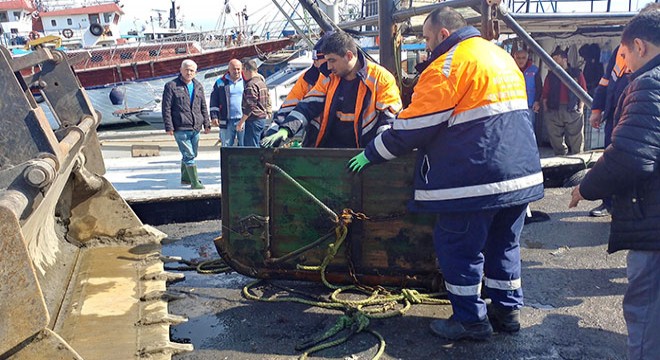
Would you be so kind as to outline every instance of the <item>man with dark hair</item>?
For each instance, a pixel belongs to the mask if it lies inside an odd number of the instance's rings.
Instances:
[[[210,132],[211,126],[202,84],[194,78],[197,70],[197,65],[193,60],[187,59],[182,62],[179,77],[167,83],[164,87],[162,98],[162,115],[166,132],[174,137],[182,155],[181,166],[181,184],[190,184],[192,189],[205,189],[198,177],[195,159],[197,155],[200,132],[203,128],[205,134]]]
[[[631,72],[621,54],[620,48],[618,45],[613,52],[614,56],[610,58],[605,71],[595,91],[589,122],[593,128],[598,129],[604,124],[604,147],[606,148],[610,145],[612,132],[615,125],[614,112],[620,97],[627,85],[630,72]],[[601,204],[589,212],[589,216],[598,217],[609,216],[612,202],[610,198],[604,198]],[[649,3],[639,12],[641,13],[660,10],[660,3]]]
[[[301,128],[306,128],[308,137],[313,140],[312,146],[324,148],[362,148],[379,133],[390,127],[390,122],[401,109],[400,94],[393,75],[381,66],[369,61],[359,52],[353,39],[345,32],[337,32],[327,37],[322,47],[330,75],[322,81],[318,82],[286,117],[277,133],[262,139],[262,146],[269,147],[296,134]],[[318,128],[306,124],[319,115],[321,120]]]
[[[324,40],[335,32],[326,32],[317,42],[312,51],[313,66],[308,69],[303,75],[299,77],[275,116],[272,123],[266,131],[264,136],[269,136],[277,133],[280,125],[288,115],[319,81],[323,81],[329,74],[326,63],[325,55],[322,51]],[[318,116],[308,122],[302,144],[303,147],[313,147],[316,140],[315,135],[310,137],[310,132],[316,134],[320,128],[320,117]],[[272,146],[280,146],[279,142]]]
[[[435,334],[448,339],[487,339],[493,331],[516,332],[520,329],[519,314],[523,301],[521,278],[520,240],[528,203],[543,198],[543,178],[538,151],[529,116],[524,78],[511,56],[499,47],[480,37],[478,30],[466,24],[459,13],[452,9],[433,10],[424,22],[423,33],[428,50],[432,51],[429,60],[418,67],[421,75],[415,88],[410,106],[400,113],[390,129],[379,135],[358,155],[349,161],[349,169],[359,171],[369,163],[380,163],[417,149],[417,160],[414,173],[414,200],[410,204],[410,211],[437,213],[433,237],[437,257],[454,313],[449,319],[432,320],[430,327]],[[488,309],[481,295],[482,276],[487,295],[493,300]]]
[[[555,155],[577,154],[583,152],[584,140],[583,130],[584,126],[583,112],[584,103],[563,84],[557,75],[549,71],[544,81],[542,93],[543,105],[545,114],[544,118],[550,142]],[[586,81],[581,71],[577,68],[569,68],[567,51],[557,47],[551,55],[557,64],[563,68],[586,91]]]
[[[245,83],[242,102],[242,109],[243,115],[236,127],[238,132],[245,131],[244,138],[244,146],[251,147],[259,147],[259,142],[261,138],[261,134],[265,126],[266,119],[271,117],[271,108],[269,92],[263,76],[258,73],[258,66],[255,60],[243,60],[243,67],[244,71],[243,75]]]
[[[657,359],[660,352],[660,249],[660,180],[658,166],[660,159],[660,89],[660,11],[648,11],[636,15],[624,29],[621,40],[620,51],[627,65],[633,72],[613,116],[618,121],[612,133],[611,143],[596,164],[586,175],[580,185],[573,189],[569,207],[575,207],[581,199],[595,200],[612,197],[612,218],[608,249],[610,253],[621,250],[629,250],[627,257],[627,268],[628,286],[623,301],[623,310],[628,330],[628,359]]]

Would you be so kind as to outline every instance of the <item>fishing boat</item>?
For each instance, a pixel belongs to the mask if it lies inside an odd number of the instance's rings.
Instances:
[[[37,17],[40,23],[30,34],[31,43],[39,43],[39,37],[60,36],[67,56],[82,85],[86,90],[95,108],[102,116],[102,125],[140,121],[134,116],[146,110],[153,110],[159,101],[164,84],[178,75],[181,62],[185,59],[191,59],[198,64],[198,78],[203,84],[209,97],[214,81],[226,70],[227,64],[233,58],[256,58],[277,51],[294,43],[295,37],[264,39],[258,36],[243,36],[240,31],[226,36],[219,32],[188,32],[177,28],[176,20],[170,22],[170,28],[162,32],[152,32],[148,38],[121,38],[117,26],[123,13],[117,2],[103,4],[39,12]],[[169,19],[176,19],[177,6],[173,0]]]

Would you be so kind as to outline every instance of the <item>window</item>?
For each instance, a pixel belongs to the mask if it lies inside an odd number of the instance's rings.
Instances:
[[[90,14],[88,15],[90,24],[99,24],[100,22],[99,15],[97,14]]]
[[[153,50],[149,50],[149,56],[152,57],[156,57],[160,55],[160,51],[155,49],[151,49]]]
[[[120,54],[120,58],[123,60],[132,59],[133,57],[133,53],[128,52],[124,52]]]
[[[8,22],[8,17],[7,12],[0,12],[0,22]]]
[[[67,18],[67,25],[73,25],[73,22],[71,18]]]
[[[102,55],[98,54],[96,54],[92,56],[90,60],[93,62],[100,62],[104,60]]]
[[[17,21],[19,21],[22,17],[22,13],[20,11],[17,11],[13,12],[14,19]]]
[[[104,19],[105,24],[106,23],[110,23],[112,18],[113,13],[104,13],[103,15]]]
[[[51,20],[51,24],[53,27],[57,26],[57,23],[55,19],[53,19]]]

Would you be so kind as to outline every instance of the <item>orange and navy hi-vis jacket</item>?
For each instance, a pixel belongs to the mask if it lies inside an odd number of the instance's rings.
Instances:
[[[284,101],[279,110],[275,115],[271,124],[265,132],[265,136],[272,135],[278,131],[279,127],[286,117],[315,85],[319,81],[325,79],[328,72],[326,64],[322,64],[321,68],[311,67],[301,76],[297,80]],[[309,140],[308,134],[306,134],[303,141],[303,147],[313,147],[316,138]],[[310,121],[310,126],[314,126],[317,130],[320,126],[320,119],[317,117]]]
[[[399,91],[394,76],[384,68],[377,64],[368,61],[359,53],[358,60],[362,66],[357,75],[360,80],[355,103],[355,114],[360,114],[353,119],[355,142],[355,148],[363,147],[379,133],[390,127],[391,121],[401,109],[402,105]],[[289,114],[280,126],[286,128],[293,134],[297,133],[304,126],[308,132],[307,136],[315,140],[313,147],[324,147],[325,134],[329,126],[329,121],[336,121],[335,113],[338,106],[337,91],[341,78],[333,73],[322,81],[318,81],[312,90],[308,92],[304,98]],[[320,123],[317,128],[314,122],[309,122],[311,126],[307,126],[309,120],[314,118],[320,115]]]
[[[365,155],[373,163],[384,162],[418,148],[414,182],[415,190],[411,210],[423,212],[454,212],[487,210],[525,204],[543,197],[543,180],[538,151],[529,115],[524,78],[511,56],[500,48],[479,36],[479,32],[474,27],[464,27],[454,32],[434,50],[422,71],[409,107],[403,110],[394,121],[391,128],[380,134],[366,147]]]

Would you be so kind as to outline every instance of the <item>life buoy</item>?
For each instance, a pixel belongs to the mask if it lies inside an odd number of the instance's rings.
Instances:
[[[62,30],[62,36],[68,39],[72,37],[74,34],[72,29],[67,29],[69,28]]]
[[[99,24],[91,24],[89,29],[92,35],[93,34],[95,36],[101,36],[104,32],[104,28]]]
[[[40,38],[40,33],[36,31],[31,31],[28,36],[30,40],[36,40],[36,39]]]

